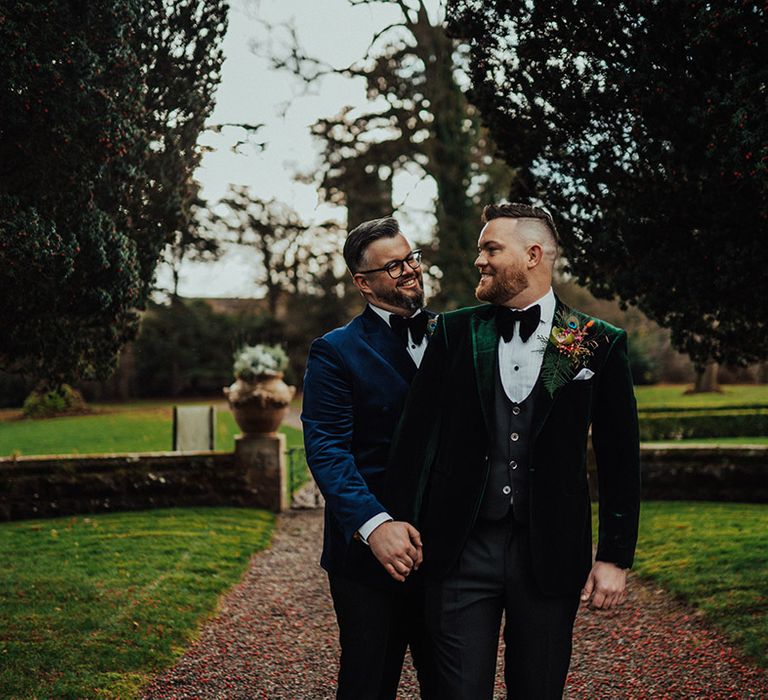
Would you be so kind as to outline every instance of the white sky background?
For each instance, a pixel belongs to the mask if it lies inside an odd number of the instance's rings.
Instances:
[[[314,95],[302,96],[302,85],[286,71],[272,71],[268,59],[255,54],[251,47],[253,41],[267,36],[261,20],[273,25],[292,20],[306,53],[342,68],[363,56],[373,34],[399,18],[399,9],[384,3],[351,7],[346,0],[232,0],[224,49],[225,60],[215,110],[209,123],[231,122],[265,124],[251,139],[267,144],[261,152],[253,145],[244,145],[236,155],[230,147],[245,136],[243,130],[228,128],[218,135],[206,133],[201,141],[217,151],[205,154],[196,176],[203,186],[203,195],[212,205],[225,195],[229,183],[249,186],[253,194],[265,199],[276,198],[293,207],[309,223],[327,220],[330,215],[343,221],[345,211],[320,205],[315,186],[295,182],[296,173],[311,173],[319,162],[321,145],[310,136],[309,126],[320,117],[335,115],[344,105],[365,105],[364,80],[329,76],[324,78],[321,85],[312,89]],[[247,247],[236,247],[216,263],[183,264],[179,293],[187,297],[262,297],[262,292],[252,280],[256,263],[255,253]],[[395,204],[407,200],[398,216],[406,234],[417,242],[429,239],[433,218],[422,211],[431,209],[436,190],[431,180],[418,185],[405,175],[395,180]],[[170,287],[170,272],[162,264],[158,269],[157,284],[161,289]],[[371,212],[372,219],[390,212]],[[429,0],[428,5],[436,8],[439,0]]]

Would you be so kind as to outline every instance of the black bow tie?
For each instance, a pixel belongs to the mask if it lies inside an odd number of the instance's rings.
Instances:
[[[540,322],[541,312],[540,306],[537,304],[525,310],[510,309],[506,307],[498,307],[496,315],[496,322],[497,328],[504,341],[509,341],[514,337],[515,323],[520,322],[519,334],[522,341],[526,343],[538,326]]]
[[[394,314],[390,314],[390,323],[392,330],[396,333],[403,343],[407,345],[408,341],[408,329],[410,331],[413,341],[416,345],[420,345],[425,335],[428,319],[427,314],[422,311],[416,315],[409,318]]]

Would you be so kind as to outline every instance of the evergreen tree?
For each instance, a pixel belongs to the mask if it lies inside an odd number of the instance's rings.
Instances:
[[[0,2],[0,103],[0,312],[0,366],[54,385],[81,377],[103,377],[112,369],[117,350],[137,332],[137,310],[145,306],[161,251],[174,232],[185,228],[195,194],[191,176],[200,158],[196,139],[212,106],[222,58],[220,46],[226,26],[226,3],[218,0],[107,0],[95,4],[72,0],[4,1]]]
[[[449,4],[450,32],[468,41],[471,57],[472,97],[506,161],[523,166],[510,197],[548,204],[560,220],[563,246],[572,272],[598,296],[609,298],[616,295],[671,330],[674,347],[689,354],[701,373],[709,361],[744,363],[767,357],[768,304],[764,295],[749,292],[766,287],[768,207],[768,110],[765,87],[768,82],[768,62],[763,58],[768,31],[765,6],[739,0],[675,3],[586,3],[575,0],[516,3],[452,0]]]

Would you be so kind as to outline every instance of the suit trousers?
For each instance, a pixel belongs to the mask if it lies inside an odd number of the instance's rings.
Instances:
[[[338,623],[341,654],[336,700],[395,700],[406,649],[409,645],[417,673],[422,700],[437,700],[438,696],[431,688],[434,678],[431,654],[424,622],[424,595],[422,586],[410,581],[400,591],[381,588],[329,572],[330,589]]]
[[[510,515],[499,521],[477,521],[455,567],[444,580],[427,583],[425,615],[434,648],[438,694],[442,700],[491,700],[493,696],[501,619],[504,614],[504,675],[508,698],[516,700],[559,700],[562,695],[570,661],[573,624],[579,603],[580,590],[564,598],[545,597],[538,590],[532,576],[527,533]]]

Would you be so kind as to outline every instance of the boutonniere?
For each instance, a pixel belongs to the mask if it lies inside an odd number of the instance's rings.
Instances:
[[[427,320],[426,333],[428,340],[434,333],[439,318],[439,314]]]
[[[558,389],[573,379],[577,372],[583,368],[599,344],[600,335],[596,329],[594,320],[590,319],[584,323],[573,313],[563,309],[555,317],[549,339],[538,336],[545,341],[544,349],[545,353],[542,365],[542,380],[551,397]],[[546,352],[550,344],[553,351]]]

